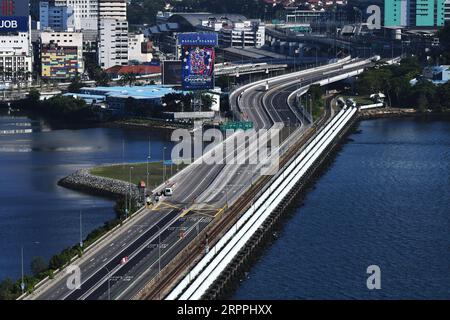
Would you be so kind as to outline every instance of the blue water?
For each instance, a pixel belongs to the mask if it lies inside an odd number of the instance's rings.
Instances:
[[[321,177],[291,218],[286,223],[276,240],[253,267],[234,295],[233,299],[450,299],[450,122],[434,121],[382,119],[362,122],[359,127],[362,133],[350,135],[351,140],[343,148],[327,172]],[[366,284],[368,275],[366,271],[369,265],[378,265],[381,270],[381,290],[368,291]]]
[[[76,192],[57,186],[57,181],[78,169],[107,163],[138,162],[146,162],[149,138],[151,142],[151,158],[156,161],[161,159],[163,147],[171,147],[167,134],[155,131],[112,128],[98,128],[54,130],[43,121],[31,120],[26,117],[14,117],[3,115],[0,120],[0,280],[6,277],[16,278],[20,276],[21,260],[21,246],[24,245],[24,262],[25,272],[29,272],[29,263],[34,256],[42,256],[46,259],[79,241],[79,218],[81,210],[84,237],[92,230],[115,217],[113,201]]]

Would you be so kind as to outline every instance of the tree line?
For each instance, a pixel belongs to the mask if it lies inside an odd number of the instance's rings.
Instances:
[[[450,83],[435,85],[430,81],[421,77],[422,68],[417,58],[413,57],[409,57],[402,60],[399,65],[380,65],[367,71],[360,75],[356,83],[356,91],[361,95],[368,95],[380,92],[386,94],[387,104],[392,107],[404,108],[408,107],[415,108],[422,111],[429,109],[436,111],[441,111],[446,109],[450,109]],[[414,85],[409,82],[414,79],[418,80]]]

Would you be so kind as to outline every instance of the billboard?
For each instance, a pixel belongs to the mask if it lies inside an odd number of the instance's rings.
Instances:
[[[164,85],[181,86],[182,84],[181,69],[182,71],[182,62],[179,60],[165,60],[167,61],[163,61],[162,74],[162,84]]]
[[[0,0],[0,33],[15,32],[27,32],[29,27],[28,23],[29,21],[29,0]]]
[[[182,46],[182,85],[185,90],[206,90],[214,88],[214,70],[215,52],[213,47],[207,46]]]
[[[218,34],[216,33],[202,33],[198,32],[200,33],[182,33],[178,34],[178,45],[183,46],[207,46],[214,47],[218,45]]]

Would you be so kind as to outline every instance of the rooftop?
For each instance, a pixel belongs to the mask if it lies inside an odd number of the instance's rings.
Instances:
[[[81,88],[81,92],[85,95],[96,96],[103,96],[121,98],[126,98],[131,97],[137,99],[158,99],[163,97],[168,94],[173,93],[187,93],[184,91],[176,90],[172,87],[165,86],[159,85],[149,85],[147,86],[125,86],[103,87],[85,87]]]

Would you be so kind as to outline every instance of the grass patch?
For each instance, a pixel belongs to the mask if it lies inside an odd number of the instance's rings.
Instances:
[[[369,98],[369,96],[362,96],[364,95],[359,96],[343,95],[345,96],[341,96],[346,100],[349,98],[353,99],[357,104],[358,106],[363,105],[367,105],[374,104],[374,101]]]
[[[130,169],[132,166],[131,175],[131,181],[133,184],[137,184],[141,181],[145,181],[147,184],[147,163],[137,163],[133,164],[129,164],[108,166],[101,166],[91,169],[91,174],[102,177],[114,179],[129,182],[130,176]],[[148,181],[149,187],[153,188],[163,183],[164,168],[162,162],[150,162],[148,165],[148,173],[149,171]],[[174,175],[187,166],[186,164],[174,165],[165,165],[165,177],[167,179]]]

